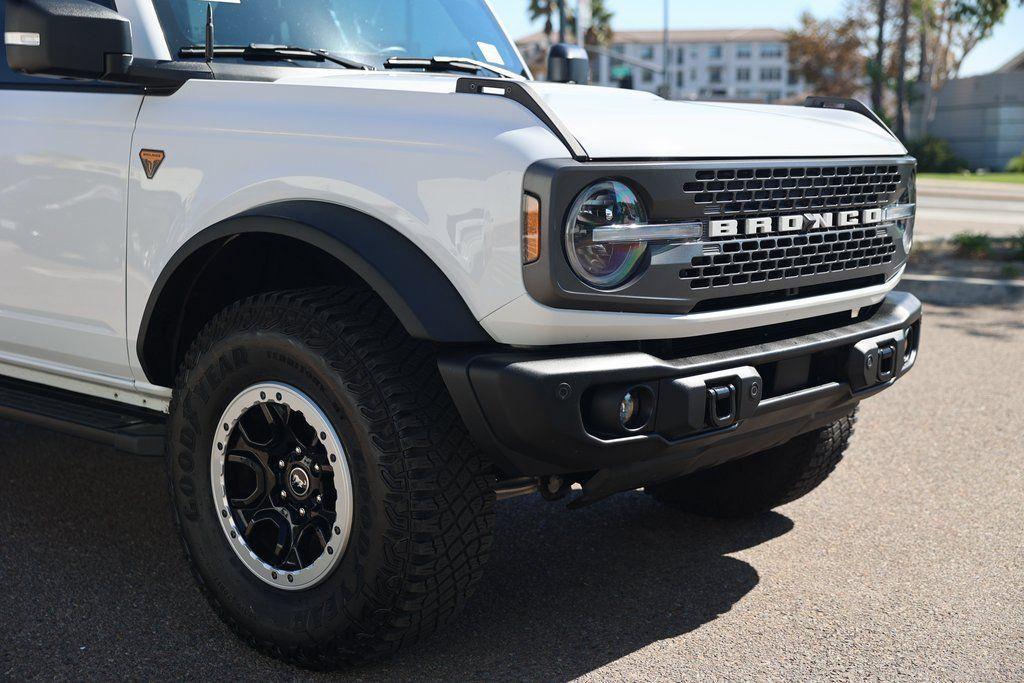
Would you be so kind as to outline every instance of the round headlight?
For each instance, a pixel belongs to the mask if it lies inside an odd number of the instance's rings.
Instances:
[[[645,225],[647,221],[646,211],[632,190],[622,183],[615,181],[603,181],[589,187],[580,194],[571,208],[565,234],[565,247],[569,262],[576,274],[586,283],[597,288],[612,288],[622,284],[635,272],[647,249],[646,242],[601,241],[600,229]]]

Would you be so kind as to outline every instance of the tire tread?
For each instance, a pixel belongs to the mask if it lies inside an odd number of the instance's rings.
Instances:
[[[312,351],[325,356],[358,402],[360,413],[372,436],[385,493],[386,532],[383,571],[377,573],[376,585],[366,585],[369,608],[352,617],[357,626],[327,642],[287,647],[260,637],[233,618],[198,570],[183,534],[182,541],[189,566],[206,599],[223,621],[245,642],[275,658],[307,668],[330,669],[376,660],[419,640],[445,624],[471,594],[479,580],[491,549],[494,512],[493,480],[489,464],[470,439],[438,372],[432,343],[411,338],[387,306],[372,292],[360,287],[331,287],[265,293],[234,303],[211,320],[194,340],[179,371],[175,387],[189,387],[191,369],[223,337],[239,330],[275,330],[289,335]]]

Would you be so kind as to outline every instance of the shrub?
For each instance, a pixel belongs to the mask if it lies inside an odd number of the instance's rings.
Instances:
[[[958,172],[967,170],[968,164],[953,153],[946,140],[932,136],[927,136],[908,144],[909,152],[918,160],[918,170],[922,172]]]
[[[1017,235],[1011,238],[1011,242],[1013,253],[1013,258],[1024,261],[1024,229],[1022,229]]]
[[[1013,172],[1024,173],[1024,150],[1020,155],[1010,160],[1007,165],[1006,170],[1009,172]]]
[[[952,240],[957,254],[963,257],[984,257],[990,253],[992,245],[992,241],[989,235],[978,233],[973,233],[963,232],[955,235]]]

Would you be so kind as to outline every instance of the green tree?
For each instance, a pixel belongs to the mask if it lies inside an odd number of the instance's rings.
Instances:
[[[804,12],[800,18],[800,27],[790,32],[788,39],[790,59],[793,66],[801,74],[815,94],[840,97],[853,97],[861,90],[866,67],[864,31],[866,23],[862,15],[851,12],[842,18],[818,20],[810,12]]]
[[[935,115],[936,95],[948,79],[957,78],[964,60],[980,41],[990,36],[993,30],[1004,18],[1013,0],[922,0],[920,13],[926,39],[922,41],[922,59],[928,66],[924,74],[926,82],[921,85],[925,92],[924,119],[924,131]],[[1024,0],[1016,0],[1017,4],[1024,6]]]

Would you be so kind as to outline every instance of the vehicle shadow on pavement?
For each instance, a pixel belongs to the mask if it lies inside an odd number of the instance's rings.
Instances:
[[[463,614],[432,639],[384,663],[338,674],[309,674],[252,652],[215,618],[193,585],[173,528],[162,461],[123,457],[88,443],[23,426],[0,421],[0,572],[5,584],[0,601],[0,678],[31,676],[202,678],[271,675],[282,679],[349,678],[364,680],[553,680],[577,677],[657,642],[695,630],[729,610],[759,583],[755,567],[728,555],[781,536],[794,527],[790,519],[776,513],[738,522],[697,519],[661,506],[642,493],[626,493],[576,512],[533,496],[499,503],[494,551],[484,579]]]
[[[934,305],[929,305],[925,313],[933,320],[932,324],[939,328],[960,331],[970,336],[999,341],[1011,340],[1017,332],[1024,329],[1024,304],[1002,306],[994,317],[990,314],[970,308],[953,308]]]

